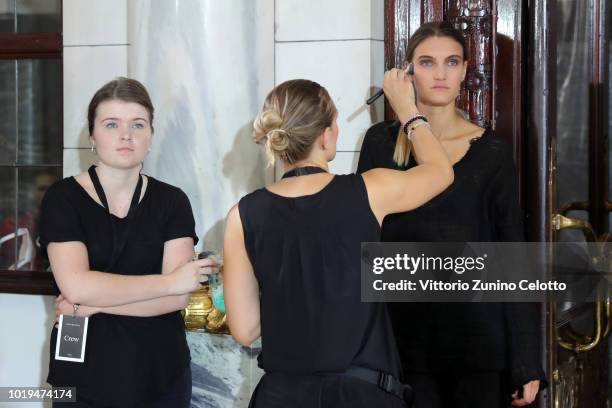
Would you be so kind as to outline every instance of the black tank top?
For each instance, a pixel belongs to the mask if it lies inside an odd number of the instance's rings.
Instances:
[[[364,181],[358,174],[335,176],[321,191],[314,194],[293,198],[280,196],[265,189],[260,189],[242,198],[238,205],[244,233],[246,249],[260,287],[262,352],[259,356],[259,365],[266,371],[304,374],[341,372],[354,365],[375,369],[399,376],[399,360],[385,304],[360,302],[360,243],[380,241],[380,227],[370,207]]]

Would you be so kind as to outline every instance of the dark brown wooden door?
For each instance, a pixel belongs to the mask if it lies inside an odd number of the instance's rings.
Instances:
[[[463,31],[469,44],[469,71],[458,103],[477,124],[491,127],[514,145],[514,155],[519,173],[521,201],[527,215],[527,232],[529,241],[604,241],[610,239],[610,152],[608,140],[609,129],[610,61],[610,0],[386,0],[386,68],[402,66],[408,37],[424,22],[448,20]],[[542,361],[550,378],[551,386],[540,398],[538,406],[561,408],[579,407],[592,408],[607,407],[610,399],[609,362],[610,303],[601,302],[597,304],[548,304],[542,307]],[[539,255],[549,260],[558,256],[551,250]]]

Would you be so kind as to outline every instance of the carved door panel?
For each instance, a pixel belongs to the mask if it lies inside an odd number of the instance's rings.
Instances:
[[[457,105],[469,114],[472,121],[484,127],[492,127],[497,133],[511,142],[514,147],[514,155],[518,166],[522,167],[522,137],[525,126],[524,119],[525,113],[522,101],[525,97],[524,70],[519,68],[525,52],[522,35],[522,20],[525,9],[520,2],[513,0],[385,0],[385,60],[386,68],[399,67],[405,59],[405,52],[409,36],[424,22],[446,20],[451,22],[465,34],[468,46],[469,63],[467,75]],[[393,117],[387,103],[387,117]],[[522,173],[519,182],[523,184]]]

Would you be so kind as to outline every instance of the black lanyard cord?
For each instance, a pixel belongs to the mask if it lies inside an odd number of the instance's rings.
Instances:
[[[142,190],[143,178],[139,173],[139,179],[132,198],[127,216],[126,215],[127,226],[123,232],[122,236],[117,240],[117,234],[115,222],[112,220],[112,216],[105,193],[95,170],[96,166],[92,165],[88,170],[91,179],[99,199],[107,211],[113,235],[113,247],[112,254],[107,267],[105,270],[108,271],[112,269],[125,247],[130,229],[130,225],[133,218],[133,214],[138,204]]]

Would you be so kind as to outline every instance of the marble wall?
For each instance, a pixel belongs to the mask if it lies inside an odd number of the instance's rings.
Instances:
[[[273,169],[266,167],[262,152],[251,140],[252,122],[266,94],[274,86],[274,0],[263,0],[244,2],[218,2],[194,0],[171,2],[164,0],[131,0],[128,6],[128,75],[142,81],[149,90],[156,109],[152,150],[145,163],[145,173],[182,188],[190,198],[196,221],[196,230],[203,240],[200,248],[218,250],[222,248],[223,224],[228,210],[245,194],[264,185],[273,178]],[[193,390],[192,407],[246,407],[254,388],[262,373],[255,362],[259,348],[242,348],[230,336],[191,332],[188,336],[192,356]]]
[[[273,44],[273,0],[262,0],[251,2],[214,2],[195,0],[172,2],[161,0],[131,0],[129,4],[129,31],[130,41],[128,71],[130,76],[139,79],[149,89],[157,110],[154,124],[155,128],[152,150],[145,164],[145,172],[181,187],[188,194],[195,213],[197,231],[203,235],[205,248],[222,249],[222,223],[229,209],[244,194],[262,186],[272,177],[272,171],[266,168],[260,149],[251,141],[252,120],[257,113],[266,94],[273,86],[274,49]]]

